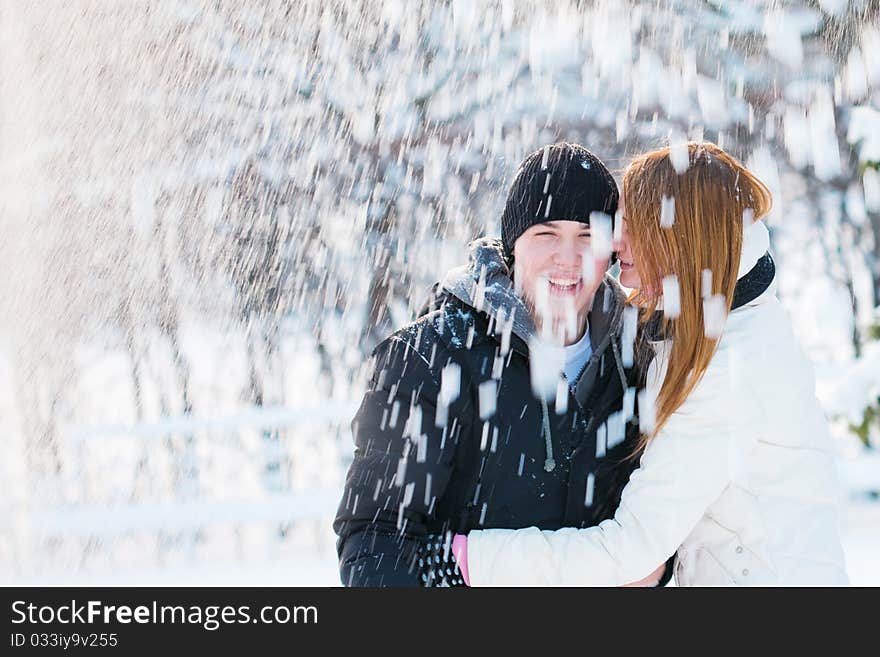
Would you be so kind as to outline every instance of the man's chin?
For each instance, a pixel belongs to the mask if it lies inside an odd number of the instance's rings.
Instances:
[[[566,309],[554,309],[551,315],[552,319],[552,323],[554,327],[564,327],[569,320],[570,322],[570,317]],[[575,318],[583,318],[587,316],[590,308],[590,304],[585,304],[585,305],[575,310]]]

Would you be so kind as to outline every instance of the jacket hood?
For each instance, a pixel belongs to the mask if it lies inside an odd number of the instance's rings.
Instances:
[[[743,241],[737,278],[739,279],[746,275],[767,252],[770,246],[769,232],[765,223],[761,220],[756,220],[745,228],[743,232]]]
[[[441,282],[440,286],[442,290],[451,294],[467,305],[494,318],[499,326],[512,325],[512,332],[527,343],[537,330],[531,316],[521,297],[516,293],[511,271],[500,239],[486,238],[478,238],[468,244],[468,263],[449,271]]]
[[[757,220],[744,229],[742,249],[737,278],[737,288],[747,285],[746,281],[750,276],[754,279],[756,268],[765,270],[762,278],[770,278],[763,287],[761,294],[749,303],[762,302],[775,295],[777,288],[777,282],[774,269],[768,273],[766,262],[770,247],[770,238],[768,229],[763,220]]]

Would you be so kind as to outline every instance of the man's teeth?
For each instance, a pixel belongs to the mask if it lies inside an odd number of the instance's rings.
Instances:
[[[549,281],[552,284],[559,287],[572,287],[577,285],[581,281],[578,279],[560,279],[550,278]]]

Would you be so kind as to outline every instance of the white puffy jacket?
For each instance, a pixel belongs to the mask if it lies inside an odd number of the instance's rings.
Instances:
[[[839,514],[842,498],[826,421],[815,396],[812,366],[799,348],[786,315],[775,294],[775,284],[756,300],[730,313],[725,330],[704,377],[648,445],[624,492],[616,516],[593,528],[544,531],[536,529],[474,531],[468,535],[468,566],[471,585],[623,585],[646,576],[676,552],[675,574],[677,585],[845,585],[847,581],[839,532]],[[762,221],[747,229],[739,275],[747,273],[768,248],[769,237]],[[648,373],[648,385],[656,392],[663,380],[669,343],[656,343],[657,356]]]

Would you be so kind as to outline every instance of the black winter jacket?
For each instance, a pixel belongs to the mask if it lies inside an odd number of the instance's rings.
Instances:
[[[514,289],[500,241],[484,238],[471,243],[470,264],[452,271],[435,289],[434,303],[416,321],[394,333],[375,349],[372,379],[351,427],[356,448],[334,524],[342,583],[348,586],[419,586],[417,554],[427,534],[464,533],[471,529],[536,527],[543,529],[592,526],[613,515],[637,459],[626,461],[638,439],[638,421],[633,412],[638,373],[632,365],[632,337],[622,340],[625,322],[628,336],[635,334],[635,314],[625,311],[625,296],[617,281],[608,275],[598,290],[588,318],[593,354],[573,387],[565,386],[569,394],[544,402],[533,394],[529,345],[536,333],[529,313]]]

